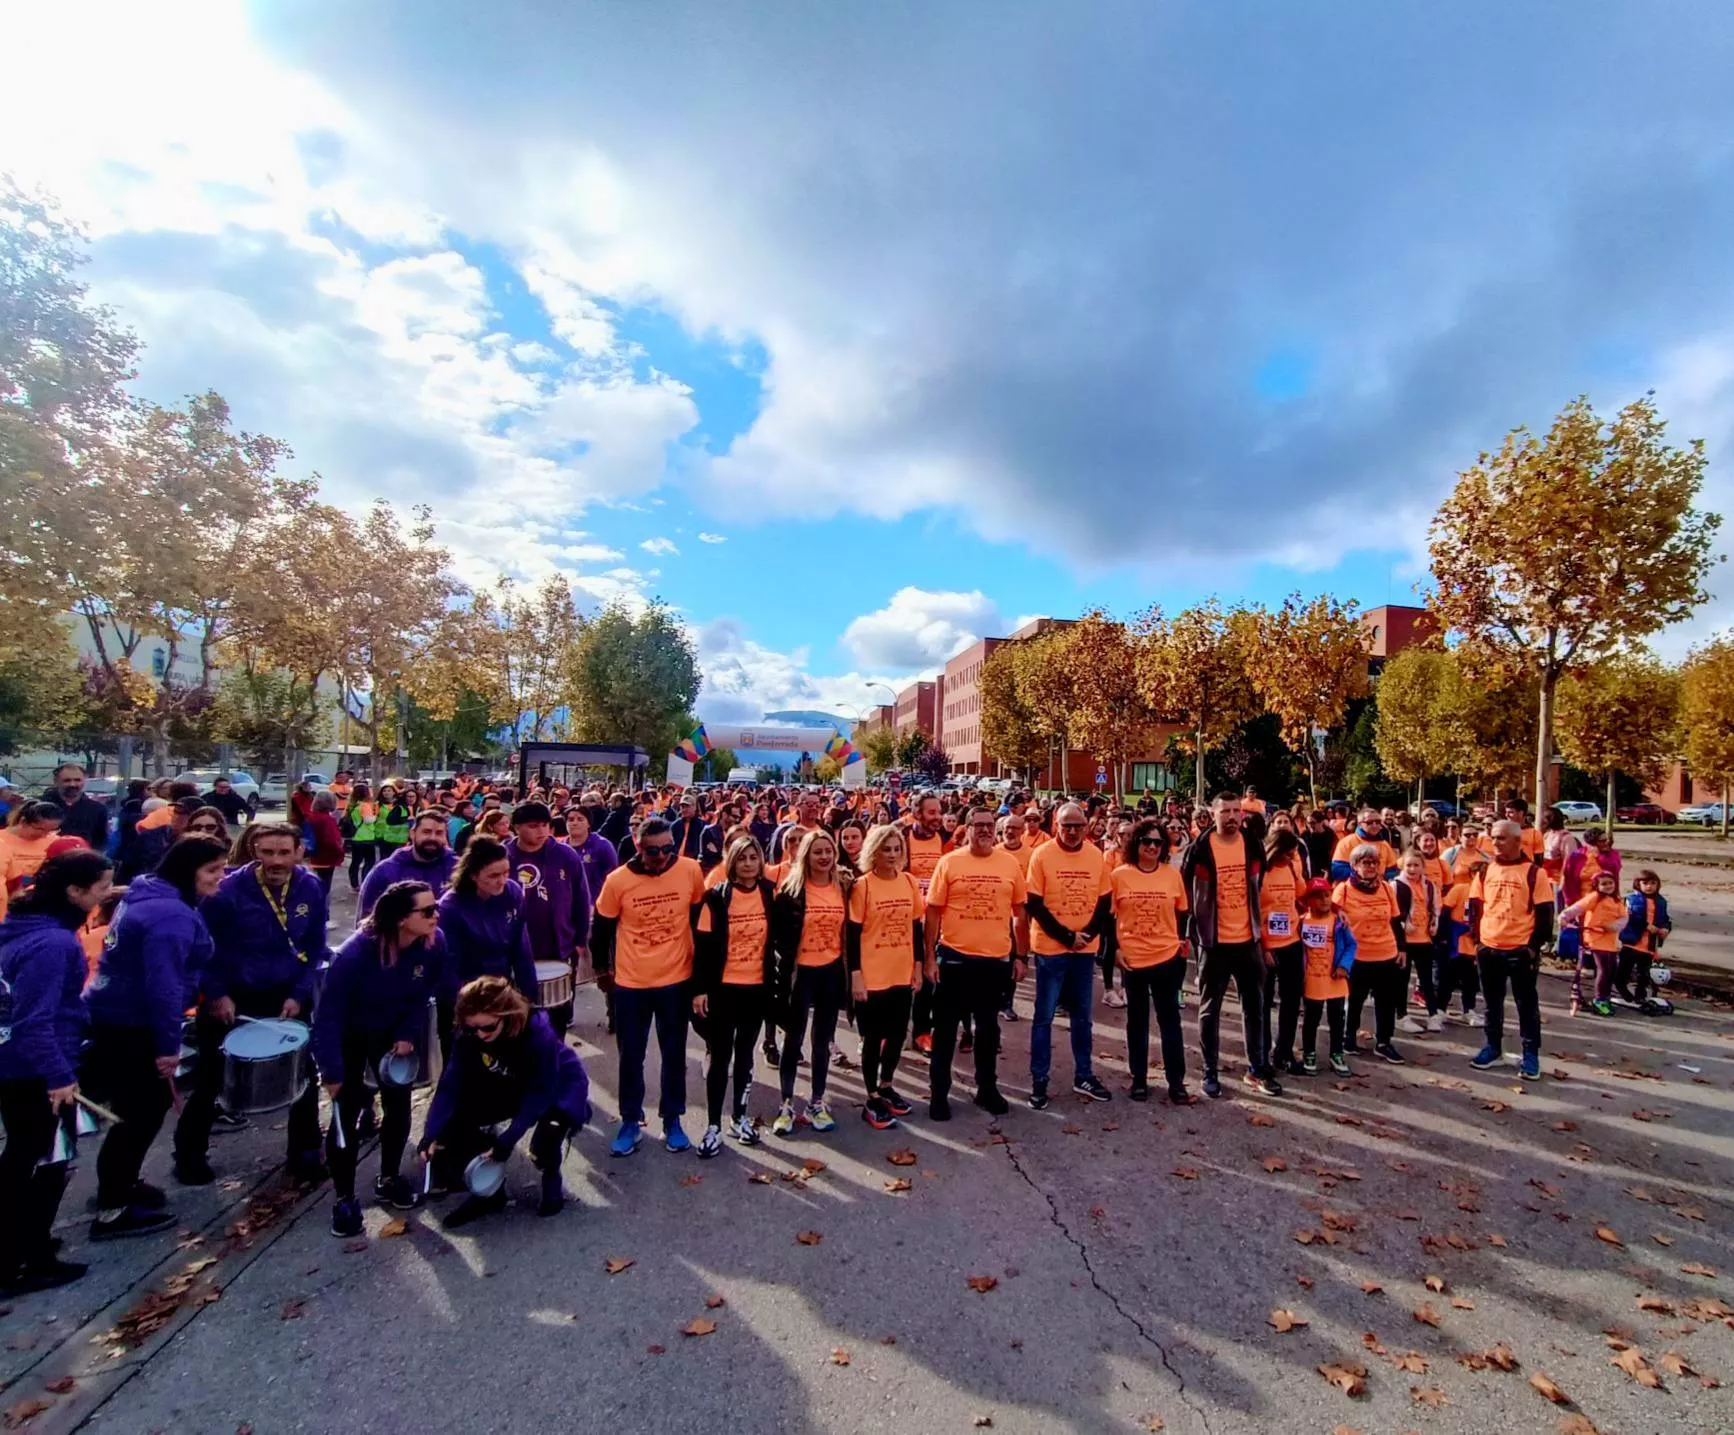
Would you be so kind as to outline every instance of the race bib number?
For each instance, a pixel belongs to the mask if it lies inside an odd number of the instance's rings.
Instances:
[[[1267,915],[1266,921],[1267,935],[1273,938],[1288,939],[1292,934],[1291,914],[1287,912],[1272,912]]]
[[[1330,929],[1326,924],[1303,923],[1301,930],[1303,944],[1310,948],[1323,948],[1330,938]]]

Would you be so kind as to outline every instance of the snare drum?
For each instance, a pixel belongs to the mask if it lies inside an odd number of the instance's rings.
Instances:
[[[299,1021],[279,1018],[248,1021],[231,1030],[222,1043],[224,1062],[221,1106],[231,1115],[263,1114],[291,1106],[305,1091],[312,1075],[309,1026]]]
[[[547,1009],[569,1002],[573,999],[573,979],[571,965],[562,961],[538,961],[534,964],[538,987],[534,1003],[538,1008]]]

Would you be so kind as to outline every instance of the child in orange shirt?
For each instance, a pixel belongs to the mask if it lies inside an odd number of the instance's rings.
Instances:
[[[1582,1008],[1581,976],[1586,954],[1593,960],[1596,972],[1593,998],[1588,1005],[1596,1015],[1612,1016],[1611,998],[1620,944],[1620,934],[1627,921],[1627,905],[1620,899],[1618,878],[1615,872],[1603,869],[1597,873],[1592,890],[1560,914],[1560,926],[1577,926],[1581,933],[1581,942],[1574,974],[1571,1010],[1576,1015]]]
[[[1349,977],[1356,955],[1355,938],[1333,902],[1330,883],[1326,877],[1312,878],[1305,887],[1299,922],[1300,938],[1305,957],[1304,1006],[1302,1029],[1302,1069],[1306,1075],[1317,1074],[1316,1040],[1321,1018],[1328,1018],[1330,1040],[1329,1063],[1333,1073],[1344,1076],[1351,1074],[1344,1050]]]
[[[1487,864],[1486,856],[1477,850],[1461,856],[1444,903],[1446,933],[1436,976],[1436,998],[1439,1011],[1447,1021],[1468,1025],[1474,1023],[1476,998],[1479,992],[1479,979],[1474,942],[1469,934],[1468,905],[1474,878]],[[1460,994],[1461,1011],[1454,1015],[1449,1008],[1453,988]]]

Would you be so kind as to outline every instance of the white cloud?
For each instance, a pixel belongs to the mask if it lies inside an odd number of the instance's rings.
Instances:
[[[727,536],[710,532],[700,531],[697,536],[702,543],[709,544],[722,544],[728,541]]]
[[[679,552],[677,545],[669,538],[662,536],[658,536],[642,541],[638,546],[644,551],[653,555],[677,556]]]
[[[981,592],[932,591],[910,586],[895,592],[885,607],[855,618],[846,629],[841,640],[860,664],[903,673],[940,665],[979,637],[1000,635],[1004,625],[997,605]]]
[[[788,653],[770,649],[748,636],[745,624],[739,618],[725,617],[689,627],[705,679],[698,703],[699,715],[710,722],[758,722],[768,712],[792,709],[813,709],[850,717],[884,701],[884,694],[870,685],[888,682],[887,674],[876,672],[816,675],[809,670],[810,652],[804,647]],[[892,676],[889,681],[894,691],[899,681]]]

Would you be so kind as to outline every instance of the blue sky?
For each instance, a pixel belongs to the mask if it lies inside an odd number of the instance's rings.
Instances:
[[[1457,471],[1518,423],[1539,427],[1579,392],[1607,411],[1652,387],[1675,435],[1708,441],[1711,507],[1727,508],[1734,403],[1734,13],[1721,4],[1468,3],[1433,11],[1360,0],[1247,9],[1195,3],[821,6],[502,4],[477,13],[447,0],[174,1],[164,9],[93,3],[37,9],[18,24],[21,81],[0,95],[0,166],[53,192],[92,232],[92,286],[147,342],[139,386],[163,401],[214,385],[247,427],[283,437],[340,503],[428,502],[469,581],[567,573],[589,604],[665,597],[692,627],[706,675],[703,712],[721,722],[781,708],[862,707],[972,639],[1035,615],[1329,591],[1370,604],[1413,597],[1430,514]],[[1734,605],[1720,595],[1668,648],[1726,624]],[[58,92],[70,67],[86,99],[69,113]]]

